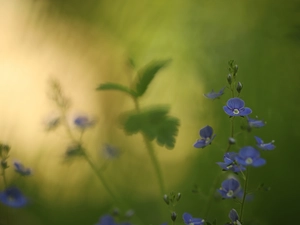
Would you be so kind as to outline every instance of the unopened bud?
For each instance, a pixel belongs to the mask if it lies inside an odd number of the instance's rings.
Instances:
[[[227,79],[229,85],[231,85],[232,81],[232,74],[228,74]]]
[[[231,144],[231,145],[236,143],[235,139],[231,137],[227,140],[229,140],[229,144]]]
[[[240,93],[243,87],[242,83],[240,82],[238,82],[236,89],[238,93]]]
[[[235,74],[237,74],[238,70],[238,65],[236,65],[233,67],[234,73]]]
[[[171,215],[171,219],[174,223],[177,217],[177,214],[174,212],[172,212]]]
[[[179,201],[181,197],[181,193],[178,193],[176,199],[178,201]]]
[[[169,205],[170,202],[169,199],[168,195],[165,194],[163,197],[163,198],[167,205]]]

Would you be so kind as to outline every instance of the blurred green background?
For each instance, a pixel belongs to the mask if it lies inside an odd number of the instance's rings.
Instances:
[[[239,66],[238,79],[245,85],[241,96],[253,111],[252,115],[267,120],[267,126],[253,131],[247,139],[239,139],[251,145],[255,144],[253,135],[257,135],[266,141],[275,140],[276,150],[262,153],[268,164],[251,170],[250,187],[255,188],[261,181],[272,188],[269,192],[257,193],[253,201],[246,204],[244,219],[247,224],[296,224],[298,209],[296,205],[299,200],[297,177],[299,154],[296,148],[300,137],[298,117],[300,110],[298,102],[300,83],[299,69],[300,17],[300,1],[218,1],[196,0],[177,1],[141,0],[113,1],[106,0],[66,1],[56,0],[42,1],[0,0],[0,50],[0,105],[1,126],[0,140],[12,145],[11,158],[21,160],[34,171],[34,175],[25,179],[15,176],[12,168],[8,174],[9,183],[19,186],[31,200],[31,205],[22,209],[10,209],[0,205],[0,221],[5,224],[95,224],[101,215],[111,212],[115,206],[123,212],[131,208],[137,213],[132,219],[134,224],[159,224],[170,221],[168,208],[162,199],[153,169],[140,135],[126,136],[119,126],[118,119],[121,113],[134,107],[133,103],[127,96],[113,92],[96,92],[95,88],[102,82],[117,82],[127,86],[134,77],[136,70],[154,59],[172,59],[172,63],[160,72],[141,101],[141,107],[153,104],[163,104],[171,106],[171,114],[179,118],[181,123],[175,148],[170,150],[155,145],[156,153],[161,163],[167,191],[182,192],[182,198],[176,208],[178,215],[178,224],[182,224],[181,215],[186,211],[197,217],[205,217],[209,220],[216,218],[222,224],[226,223],[229,210],[234,207],[240,208],[235,202],[215,199],[207,211],[207,196],[220,171],[215,162],[221,161],[230,131],[229,121],[222,109],[230,95],[227,90],[221,100],[211,101],[203,97],[203,93],[220,89],[225,85],[229,60],[234,59]],[[52,133],[44,133],[42,119],[48,114],[55,111],[55,107],[48,98],[48,81],[52,76],[60,81],[64,92],[72,101],[71,119],[77,113],[90,113],[98,118],[97,126],[85,134],[84,141],[95,162],[101,166],[104,161],[99,155],[99,150],[104,143],[114,144],[122,150],[121,158],[110,161],[105,171],[105,176],[114,191],[129,207],[118,206],[109,196],[84,161],[79,160],[67,165],[62,163],[63,154],[69,142],[62,128]],[[198,130],[208,124],[212,126],[217,136],[212,145],[204,149],[193,149],[193,144],[198,137]],[[191,193],[195,183],[201,190],[200,194]],[[132,68],[128,62],[129,57],[134,60],[136,69]],[[9,223],[3,214],[9,214]]]

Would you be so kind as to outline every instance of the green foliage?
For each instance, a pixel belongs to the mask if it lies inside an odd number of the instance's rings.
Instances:
[[[177,118],[173,117],[167,115],[169,111],[169,107],[154,107],[156,108],[151,108],[143,110],[140,112],[130,112],[123,116],[122,121],[123,126],[125,131],[130,135],[141,132],[147,136],[151,141],[156,139],[157,143],[162,146],[166,146],[166,148],[170,149],[174,148],[175,142],[175,137],[178,132],[179,121]]]
[[[134,97],[137,97],[137,93],[129,88],[125,86],[115,83],[106,83],[99,85],[99,87],[95,90],[117,90],[128,94]]]
[[[136,84],[135,88],[136,92],[139,97],[143,95],[147,89],[148,86],[151,82],[155,76],[158,71],[167,65],[170,61],[171,60],[162,60],[160,61],[153,61],[148,64],[143,68],[138,71],[138,75]]]

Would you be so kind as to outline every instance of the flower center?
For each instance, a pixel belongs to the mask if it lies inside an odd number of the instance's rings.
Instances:
[[[246,160],[246,164],[252,164],[253,162],[252,158],[248,157]]]
[[[211,140],[208,136],[205,140],[205,144],[209,144],[211,141]]]
[[[239,114],[239,110],[238,109],[234,109],[233,112],[235,114]]]
[[[227,194],[226,193],[227,197],[232,197],[234,193],[232,190],[229,190]]]

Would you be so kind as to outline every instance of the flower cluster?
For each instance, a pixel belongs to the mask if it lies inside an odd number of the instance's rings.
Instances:
[[[4,190],[0,192],[0,202],[5,205],[10,207],[17,208],[23,207],[28,204],[28,200],[17,187],[13,186],[11,186],[7,187],[6,180],[6,171],[9,167],[7,161],[9,157],[8,154],[10,150],[9,146],[4,144],[0,144],[0,150],[1,170],[1,174],[3,178],[4,182]],[[32,174],[32,172],[31,168],[26,168],[21,162],[17,161],[16,160],[13,164],[14,166],[15,172],[22,176],[28,176]]]
[[[220,188],[217,190],[222,199],[229,199],[236,198],[240,199],[241,209],[240,217],[235,209],[232,209],[229,214],[230,222],[226,223],[229,225],[241,225],[242,223],[243,206],[246,200],[250,200],[249,192],[247,191],[248,173],[249,167],[260,167],[266,164],[266,160],[262,158],[259,150],[264,150],[269,151],[275,149],[274,140],[266,144],[260,137],[254,136],[256,143],[256,147],[247,145],[239,148],[239,152],[229,151],[236,142],[234,131],[234,118],[241,118],[241,120],[246,120],[246,126],[241,126],[242,130],[246,130],[250,132],[253,128],[262,128],[266,123],[262,120],[254,119],[249,116],[252,112],[251,108],[245,106],[244,100],[239,97],[243,88],[242,82],[236,80],[237,76],[238,66],[233,64],[233,61],[229,61],[229,69],[230,73],[227,77],[228,86],[227,87],[231,92],[232,97],[227,100],[226,106],[223,106],[223,111],[229,116],[231,124],[231,135],[228,140],[229,140],[228,146],[223,156],[223,162],[216,162],[223,171],[231,171],[237,176],[241,175],[240,179],[232,175],[223,181]],[[213,132],[213,128],[208,125],[200,129],[200,135],[201,139],[197,140],[194,144],[194,148],[203,148],[211,144],[216,135]],[[202,224],[204,220],[192,217],[190,214],[186,213],[183,216],[184,223],[188,225],[194,224]],[[222,88],[218,93],[213,91],[203,95],[210,99],[216,99],[221,97],[224,93],[225,88]],[[243,180],[246,185],[242,186],[239,180]]]

